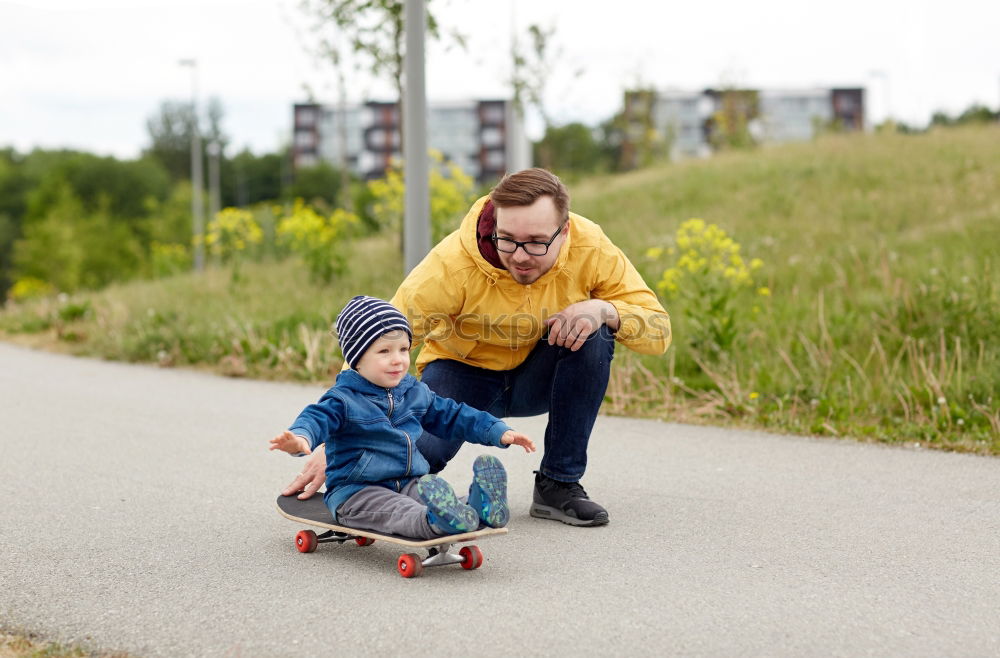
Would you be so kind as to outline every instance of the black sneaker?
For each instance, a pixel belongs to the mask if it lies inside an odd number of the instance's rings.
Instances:
[[[578,526],[595,526],[607,524],[609,520],[607,511],[600,505],[590,500],[587,494],[579,482],[562,482],[554,480],[536,471],[535,485],[530,515],[534,517],[560,521],[567,524]]]

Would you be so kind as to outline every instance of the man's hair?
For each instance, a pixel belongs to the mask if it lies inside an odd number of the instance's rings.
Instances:
[[[568,191],[559,178],[547,170],[539,168],[531,168],[511,174],[505,175],[497,185],[491,191],[490,198],[494,205],[500,208],[526,206],[533,204],[538,198],[546,195],[551,197],[561,221],[565,221],[568,217],[569,199]]]

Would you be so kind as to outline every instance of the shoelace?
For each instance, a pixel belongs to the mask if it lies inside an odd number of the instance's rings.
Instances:
[[[566,483],[553,480],[553,483],[558,487],[565,490],[572,498],[589,498],[585,490],[579,482],[574,482]]]

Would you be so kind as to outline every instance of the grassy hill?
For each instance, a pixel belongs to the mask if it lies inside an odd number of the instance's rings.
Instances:
[[[695,422],[734,423],[781,430],[921,444],[1000,455],[1000,262],[1000,125],[935,131],[924,135],[831,136],[811,143],[769,148],[579,181],[570,186],[573,210],[599,222],[655,288],[668,267],[682,273],[677,292],[661,291],[674,323],[675,343],[667,357],[650,358],[618,350],[604,411]],[[340,366],[329,326],[339,307],[355,293],[391,296],[402,275],[395,238],[378,236],[356,243],[352,271],[330,286],[316,286],[295,261],[248,264],[235,283],[227,270],[111,287],[99,292],[8,307],[0,314],[0,330],[7,339],[106,358],[205,368],[232,375],[327,382]],[[678,227],[693,217],[715,225],[737,244],[743,260],[761,259],[749,285],[725,287],[730,280],[684,269]],[[725,305],[708,305],[694,290],[720,295]]]

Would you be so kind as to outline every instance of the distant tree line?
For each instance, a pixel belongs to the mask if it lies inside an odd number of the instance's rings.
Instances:
[[[71,150],[35,150],[23,154],[11,148],[0,149],[0,300],[4,300],[15,281],[21,279],[47,284],[58,290],[102,287],[110,282],[151,274],[153,245],[191,245],[191,133],[194,123],[190,104],[167,101],[147,122],[149,141],[140,158],[128,160]],[[202,129],[204,153],[213,141],[221,145],[219,187],[221,206],[247,207],[262,202],[290,202],[298,197],[321,207],[334,208],[340,200],[342,181],[337,169],[327,163],[293,172],[288,149],[258,155],[246,148],[232,156],[226,155],[227,138],[222,131],[223,108],[216,100],[209,103],[207,125]]]
[[[124,160],[71,150],[35,150],[24,154],[10,148],[0,149],[0,300],[6,299],[15,281],[25,281],[60,291],[102,287],[113,281],[156,274],[157,254],[184,253],[192,245],[190,160],[191,136],[196,123],[189,103],[165,101],[147,121],[148,143],[139,159]],[[211,100],[201,130],[205,161],[211,144],[219,144],[219,207],[247,208],[263,203],[292,204],[297,198],[326,214],[341,206],[354,210],[364,230],[385,229],[386,220],[373,211],[373,187],[340,172],[327,162],[293,171],[288,148],[260,155],[245,148],[230,156],[229,140],[222,127],[224,115],[220,102]],[[534,159],[567,178],[652,164],[668,157],[670,137],[650,129],[637,144],[642,153],[623,154],[624,135],[630,127],[624,110],[596,127],[581,123],[547,124],[543,138],[534,144]],[[931,126],[950,126],[999,121],[1000,113],[975,104],[954,117],[938,111],[932,118]],[[917,132],[909,127],[894,124],[893,131]]]
[[[958,115],[950,116],[946,113],[941,111],[935,112],[932,116],[930,125],[949,126],[987,123],[1000,121],[1000,109],[993,111],[984,105],[976,103],[972,105]]]

